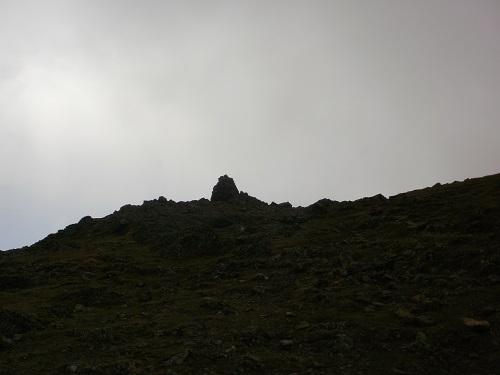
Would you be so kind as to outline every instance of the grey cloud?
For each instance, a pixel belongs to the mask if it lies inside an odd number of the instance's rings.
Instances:
[[[490,1],[365,1],[353,2],[331,1],[43,1],[18,0],[0,3],[0,132],[1,248],[26,245],[86,215],[102,216],[127,203],[137,203],[163,195],[178,201],[208,197],[218,176],[226,173],[234,178],[239,188],[266,201],[287,201],[304,206],[324,197],[341,200],[383,193],[387,195],[434,184],[497,172],[500,110],[500,5]]]

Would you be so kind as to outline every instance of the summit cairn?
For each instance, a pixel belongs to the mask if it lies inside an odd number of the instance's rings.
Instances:
[[[211,199],[212,202],[221,201],[227,201],[238,196],[239,192],[235,184],[234,180],[226,175],[219,177],[218,182],[214,187],[212,192]]]

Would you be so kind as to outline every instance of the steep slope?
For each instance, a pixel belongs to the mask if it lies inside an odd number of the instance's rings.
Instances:
[[[162,197],[139,206],[128,205],[101,220],[87,217],[30,247],[0,253],[0,374],[136,374],[147,373],[170,374],[362,374],[496,373],[500,367],[499,350],[500,174],[401,194],[387,199],[381,195],[352,202],[339,202],[323,199],[307,207],[294,208],[289,204],[267,204],[231,187],[230,194],[216,194],[217,199],[175,203]]]

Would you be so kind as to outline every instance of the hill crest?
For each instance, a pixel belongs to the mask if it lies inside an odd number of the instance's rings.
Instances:
[[[307,374],[356,373],[388,374],[467,373],[470,369],[491,375],[498,369],[500,261],[500,174],[398,194],[387,198],[380,195],[342,203],[324,198],[306,207],[293,207],[288,203],[268,204],[234,189],[228,199],[175,202],[162,197],[136,206],[126,205],[104,218],[86,217],[29,247],[0,253],[0,374],[36,373],[129,374],[154,373],[186,374],[203,373]]]

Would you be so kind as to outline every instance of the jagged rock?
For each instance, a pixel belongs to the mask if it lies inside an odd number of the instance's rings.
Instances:
[[[308,208],[312,213],[317,214],[324,214],[328,212],[329,205],[330,206],[334,203],[330,200],[325,198],[316,202],[308,207]]]
[[[226,175],[223,176],[219,177],[218,182],[214,187],[212,192],[211,199],[212,202],[221,201],[227,201],[237,197],[240,194],[235,184],[234,180]]]
[[[94,219],[90,216],[86,216],[82,218],[78,223],[79,224],[88,224],[92,223]]]

